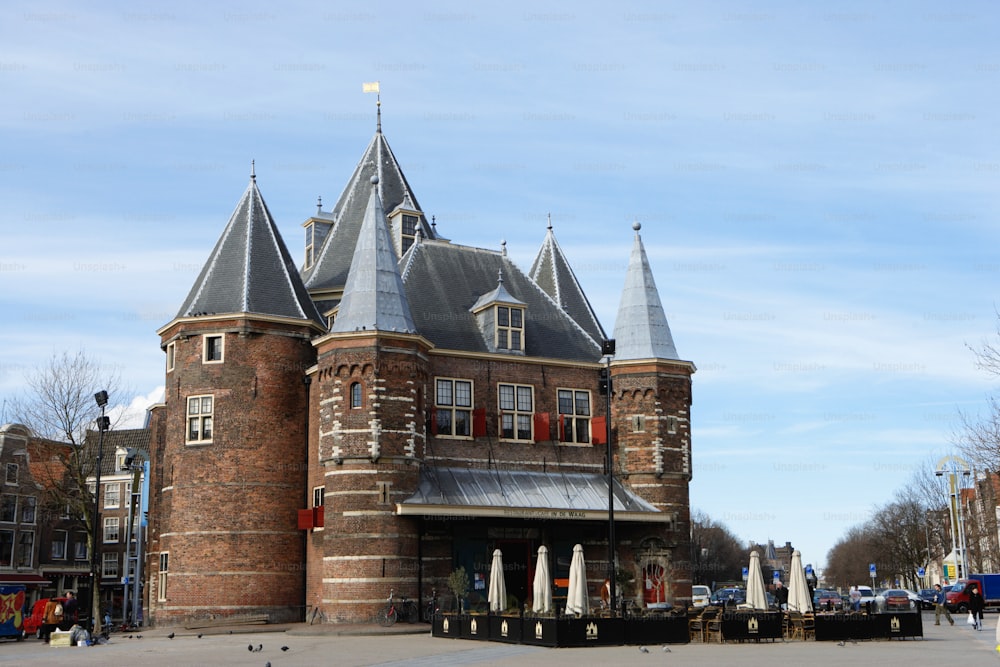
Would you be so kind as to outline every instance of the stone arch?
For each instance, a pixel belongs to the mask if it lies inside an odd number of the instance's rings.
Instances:
[[[673,578],[672,553],[663,539],[656,536],[648,536],[641,539],[636,554],[636,564],[639,575],[641,598],[644,606],[665,604],[669,606],[673,605]]]

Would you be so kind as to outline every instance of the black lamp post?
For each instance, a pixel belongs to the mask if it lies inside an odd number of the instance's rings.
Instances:
[[[608,568],[609,590],[609,604],[612,610],[615,611],[616,599],[615,540],[613,458],[611,408],[611,401],[613,392],[610,371],[611,358],[614,354],[616,348],[614,339],[607,339],[602,342],[602,353],[605,357],[606,364],[604,371],[605,377],[602,382],[606,397],[606,462],[608,486]]]
[[[104,389],[94,395],[95,400],[101,411],[101,416],[96,420],[99,434],[98,447],[95,468],[95,485],[92,531],[91,577],[92,581],[91,592],[91,610],[93,626],[95,635],[101,633],[100,620],[100,588],[99,559],[100,554],[99,541],[101,473],[103,450],[103,435],[110,425],[110,419],[104,414],[108,400],[108,394]]]

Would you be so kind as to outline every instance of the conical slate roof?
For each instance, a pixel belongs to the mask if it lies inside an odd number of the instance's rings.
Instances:
[[[602,341],[607,337],[556,239],[550,222],[546,236],[529,272],[529,276],[547,293],[596,341]]]
[[[425,239],[434,239],[438,236],[427,222],[398,162],[380,129],[373,138],[356,167],[352,176],[329,216],[323,215],[317,217],[329,217],[332,221],[330,230],[319,235],[325,240],[317,252],[314,264],[302,271],[303,280],[308,288],[315,291],[341,288],[345,284],[358,234],[364,217],[373,176],[378,179],[378,194],[384,210],[390,213],[399,207],[421,212],[418,222],[418,228]]]
[[[373,177],[369,198],[357,240],[336,319],[331,329],[332,333],[365,330],[392,331],[410,333],[416,332],[403,286],[385,215],[378,194],[377,179]]]
[[[636,232],[613,335],[616,342],[615,361],[655,358],[664,359],[679,359],[639,232],[641,225],[637,222],[632,225]]]
[[[248,313],[310,320],[322,325],[323,321],[304,285],[257,186],[255,176],[251,176],[251,181],[177,315],[178,318],[209,314]]]

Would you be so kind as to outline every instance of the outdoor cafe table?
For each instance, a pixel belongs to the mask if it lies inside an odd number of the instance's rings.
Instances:
[[[783,635],[783,616],[781,612],[775,611],[751,610],[741,610],[725,611],[722,616],[722,636],[724,641],[752,641],[781,639]]]

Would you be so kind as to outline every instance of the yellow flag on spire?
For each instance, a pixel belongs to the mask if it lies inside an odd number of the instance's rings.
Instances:
[[[374,82],[369,82],[363,83],[363,93],[380,93],[380,86],[378,81]]]

